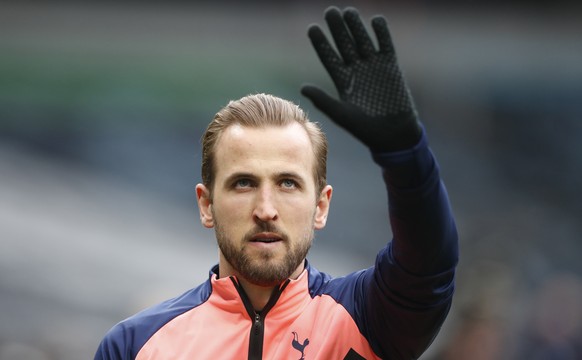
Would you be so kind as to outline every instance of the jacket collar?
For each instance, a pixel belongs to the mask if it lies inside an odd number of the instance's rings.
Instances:
[[[277,301],[268,313],[268,318],[273,320],[277,319],[281,320],[285,318],[301,312],[309,302],[311,298],[309,289],[310,285],[310,279],[314,279],[318,271],[311,267],[306,259],[304,270],[297,279],[291,279],[281,292]],[[228,312],[247,313],[243,301],[235,284],[230,277],[218,278],[218,265],[215,265],[211,270],[209,275],[212,288],[212,293],[209,300],[219,307]]]

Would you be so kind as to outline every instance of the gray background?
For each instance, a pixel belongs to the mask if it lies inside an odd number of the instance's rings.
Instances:
[[[147,306],[180,293],[203,281],[218,257],[213,233],[199,224],[194,187],[200,180],[199,138],[208,121],[227,101],[255,92],[273,93],[302,105],[327,133],[330,140],[329,181],[335,188],[328,227],[318,233],[309,259],[321,270],[337,275],[372,265],[376,252],[391,237],[386,218],[386,197],[379,171],[364,147],[321,115],[298,93],[302,82],[312,82],[334,91],[305,34],[308,24],[319,22],[328,3],[312,1],[244,2],[48,2],[0,1],[0,359],[90,359],[103,335],[114,323]],[[533,359],[529,352],[534,350],[538,359],[578,359],[582,336],[581,291],[582,177],[582,12],[570,3],[500,2],[397,2],[357,2],[366,22],[372,14],[383,13],[388,18],[400,59],[449,191],[462,240],[457,293],[452,312],[435,344],[422,359]]]

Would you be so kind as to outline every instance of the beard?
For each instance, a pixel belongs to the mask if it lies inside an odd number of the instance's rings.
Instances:
[[[295,241],[290,241],[288,235],[281,231],[274,224],[265,222],[257,223],[256,227],[243,236],[240,247],[236,242],[230,240],[227,234],[215,217],[214,219],[215,231],[218,245],[224,257],[240,276],[254,285],[269,287],[278,285],[290,277],[305,259],[311,246],[314,235],[313,226]],[[267,250],[251,253],[248,252],[246,246],[257,233],[270,232],[277,234],[281,237],[282,244],[285,248],[285,253],[282,259],[280,254]]]

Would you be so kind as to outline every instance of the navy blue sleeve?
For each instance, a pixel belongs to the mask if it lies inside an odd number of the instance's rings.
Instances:
[[[100,344],[93,359],[96,360],[134,360],[145,343],[162,327],[174,318],[198,306],[206,301],[210,295],[211,291],[211,286],[210,279],[197,287],[175,298],[167,300],[150,308],[144,310],[117,324],[109,330]]]
[[[446,191],[440,177],[438,165],[428,145],[425,133],[413,149],[393,153],[373,154],[374,161],[382,167],[388,194],[389,216],[394,239],[378,254],[375,266],[362,274],[359,285],[361,315],[359,320],[375,351],[383,358],[394,358],[411,359],[418,358],[432,342],[440,329],[450,309],[454,287],[454,271],[458,261],[458,238],[454,220]]]
[[[95,354],[94,360],[117,360],[134,359],[136,351],[133,349],[132,344],[134,343],[131,329],[126,328],[123,324],[118,324],[109,331],[106,336],[101,342]]]
[[[418,144],[410,150],[392,153],[380,154],[373,154],[374,161],[382,167],[388,194],[389,215],[392,231],[394,236],[391,244],[393,257],[402,268],[415,275],[433,275],[455,267],[458,260],[458,236],[447,193],[440,177],[438,165],[428,146],[428,142],[424,133]]]
[[[361,332],[368,340],[378,356],[388,359],[416,359],[427,349],[439,331],[450,309],[454,287],[454,273],[458,258],[458,237],[446,190],[440,178],[438,165],[428,145],[425,134],[414,148],[404,151],[380,154],[373,154],[374,160],[382,167],[388,193],[389,216],[394,238],[379,253],[374,267],[329,282],[326,291],[345,307],[355,320]]]

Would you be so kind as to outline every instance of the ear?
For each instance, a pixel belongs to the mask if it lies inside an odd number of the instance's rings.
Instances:
[[[196,189],[197,201],[199,209],[200,217],[202,225],[208,228],[212,228],[214,226],[213,217],[211,209],[212,204],[210,194],[210,192],[208,188],[202,184],[197,184]]]
[[[317,230],[323,229],[325,226],[327,221],[333,189],[330,185],[326,185],[321,192],[317,203],[316,208],[314,223],[314,228]]]

